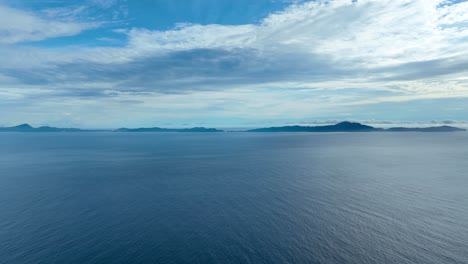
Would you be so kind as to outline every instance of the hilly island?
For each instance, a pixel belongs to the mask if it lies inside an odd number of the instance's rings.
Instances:
[[[246,132],[449,132],[466,131],[466,129],[448,126],[427,127],[423,128],[401,127],[394,127],[385,129],[383,128],[378,128],[354,122],[349,122],[345,121],[334,125],[318,126],[287,126],[277,127],[261,128],[249,130]]]

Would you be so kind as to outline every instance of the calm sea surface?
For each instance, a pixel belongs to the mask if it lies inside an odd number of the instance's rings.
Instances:
[[[468,133],[382,133],[280,134],[218,133],[213,134],[107,133],[0,133],[0,263],[61,263],[319,263],[468,263]]]

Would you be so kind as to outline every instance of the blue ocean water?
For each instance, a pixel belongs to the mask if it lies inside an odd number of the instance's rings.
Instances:
[[[0,263],[276,263],[468,263],[468,133],[342,133],[318,134],[204,133],[197,134],[181,133],[0,133]]]

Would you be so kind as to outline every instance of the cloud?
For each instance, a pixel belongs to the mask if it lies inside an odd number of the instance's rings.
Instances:
[[[105,8],[109,8],[114,6],[120,2],[125,2],[121,0],[90,0],[90,4],[91,3],[98,6]]]
[[[99,25],[96,23],[73,22],[65,21],[59,21],[42,18],[35,14],[28,12],[0,5],[0,44],[11,44],[23,42],[38,41],[51,38],[76,35],[87,29],[93,28]]]
[[[176,116],[182,112],[199,115],[226,116],[239,115],[250,116],[249,111],[266,118],[277,118],[288,115],[298,117],[314,114],[339,114],[353,106],[426,99],[468,97],[468,2],[456,2],[437,0],[338,0],[296,1],[283,11],[271,14],[257,24],[239,25],[214,25],[180,24],[169,30],[161,31],[142,28],[123,28],[114,32],[126,36],[127,42],[119,47],[86,47],[72,46],[56,49],[19,46],[0,48],[4,61],[0,67],[0,91],[28,90],[20,95],[27,103],[41,91],[43,100],[60,104],[59,98],[78,104],[95,101],[106,104],[115,111],[122,102],[139,102],[142,109],[155,109],[154,105],[165,107]],[[47,20],[26,12],[4,7],[0,11],[0,17],[8,13],[15,23],[0,23],[0,32],[6,36],[0,41],[10,44],[78,33],[96,24]],[[103,7],[109,8],[116,5],[116,1],[92,1]],[[78,8],[69,11],[70,16],[80,12]]]

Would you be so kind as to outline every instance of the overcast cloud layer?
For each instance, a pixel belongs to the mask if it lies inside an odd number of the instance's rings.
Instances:
[[[23,122],[42,125],[97,127],[140,126],[158,125],[163,126],[253,126],[267,123],[304,122],[311,120],[349,119],[396,120],[461,120],[468,115],[468,44],[468,1],[416,0],[363,0],[301,1],[251,24],[224,25],[220,24],[189,24],[181,21],[170,29],[158,29],[132,26],[132,18],[125,1],[95,0],[80,4],[38,8],[17,7],[8,1],[0,1],[0,97],[1,125],[11,125]],[[85,42],[74,42],[89,31],[95,32],[85,37]]]

